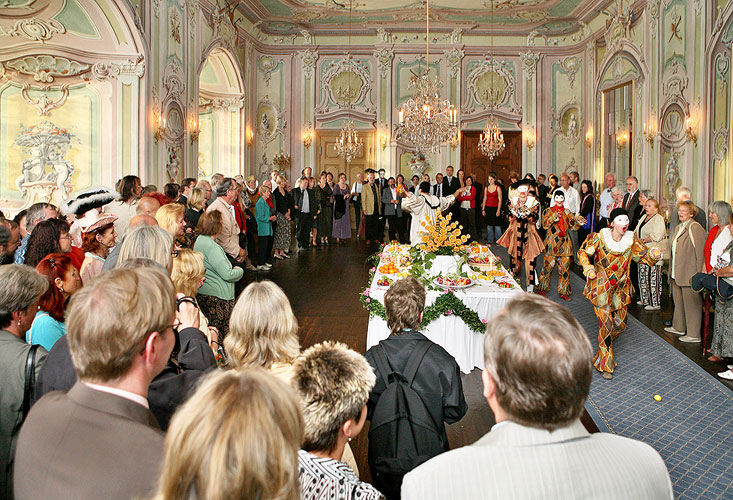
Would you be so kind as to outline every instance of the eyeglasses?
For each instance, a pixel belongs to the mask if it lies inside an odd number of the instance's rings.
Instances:
[[[171,251],[171,255],[173,258],[177,258],[179,256],[180,252],[180,250],[175,249]]]

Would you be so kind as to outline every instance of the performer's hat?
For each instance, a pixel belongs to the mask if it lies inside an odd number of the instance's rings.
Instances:
[[[120,194],[102,186],[89,189],[79,194],[76,199],[69,200],[61,205],[61,212],[65,215],[75,215],[80,216],[93,209],[103,207],[111,202],[120,198]]]
[[[530,179],[523,179],[519,181],[518,181],[510,186],[514,189],[515,189],[520,192],[529,192],[530,188],[534,186],[536,184]]]
[[[616,208],[611,211],[609,218],[609,221],[614,221],[617,217],[622,216],[626,216],[628,219],[628,213],[625,209],[621,208]]]
[[[422,181],[419,186],[419,190],[424,193],[429,193],[430,191],[430,183],[426,181]]]

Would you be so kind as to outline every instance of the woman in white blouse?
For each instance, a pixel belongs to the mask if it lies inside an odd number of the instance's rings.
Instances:
[[[640,219],[635,230],[636,235],[648,248],[657,247],[663,249],[663,259],[653,266],[639,263],[638,268],[638,279],[641,303],[649,311],[659,310],[662,290],[662,272],[663,260],[669,258],[668,239],[664,218],[659,213],[659,205],[656,199],[648,198],[644,206],[644,214]]]

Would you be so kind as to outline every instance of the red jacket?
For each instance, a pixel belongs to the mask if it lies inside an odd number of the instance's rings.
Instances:
[[[457,196],[457,202],[459,203],[465,201],[469,201],[472,209],[476,207],[476,188],[471,184],[470,191],[470,195],[463,195],[465,187],[460,189],[459,191],[461,194]]]

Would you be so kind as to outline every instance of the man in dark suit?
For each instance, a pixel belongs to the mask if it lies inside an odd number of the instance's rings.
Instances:
[[[444,177],[442,173],[436,173],[436,184],[433,185],[431,189],[431,194],[438,197],[443,197],[443,183]]]
[[[402,221],[403,214],[401,208],[401,199],[404,195],[398,195],[395,184],[395,179],[390,176],[387,187],[383,189],[381,198],[383,206],[383,213],[389,224],[388,231],[389,241],[397,240],[402,244],[405,240]]]
[[[53,392],[46,395],[33,406],[20,432],[16,456],[15,495],[17,499],[44,498],[89,500],[102,498],[116,500],[150,497],[156,485],[162,460],[164,436],[148,406],[148,389],[151,382],[165,367],[175,343],[174,327],[199,327],[199,310],[191,303],[181,302],[177,314],[174,286],[165,270],[156,268],[113,269],[102,274],[76,294],[66,321],[70,351],[79,380],[67,393]]]
[[[315,194],[313,189],[308,188],[308,179],[302,176],[299,188],[291,190],[293,193],[294,207],[297,213],[296,230],[296,237],[301,251],[308,249],[311,230],[314,222],[317,216],[317,207]]]
[[[446,175],[443,180],[443,196],[453,195],[461,186],[459,179],[454,176],[454,167],[449,165],[446,169]],[[452,218],[455,222],[460,220],[460,204],[456,202],[449,210],[452,214]]]
[[[628,176],[625,182],[627,193],[624,195],[622,207],[631,215],[635,214],[639,203],[639,198],[640,192],[638,188],[638,179],[634,176]],[[634,230],[638,222],[638,218],[634,218],[630,221],[629,230]]]
[[[176,199],[176,203],[181,203],[179,204],[187,205],[188,198],[190,195],[191,191],[196,185],[196,179],[192,178],[184,178],[181,185],[181,189],[180,196]]]
[[[549,186],[545,185],[546,177],[544,174],[539,174],[537,177],[537,193],[541,204],[543,208],[549,207]]]
[[[385,169],[381,168],[383,169],[379,169],[378,174],[377,183],[381,194],[388,185],[388,180],[385,176]],[[384,213],[383,208],[379,218],[379,240],[382,241],[387,220]]]

